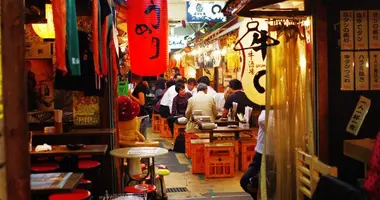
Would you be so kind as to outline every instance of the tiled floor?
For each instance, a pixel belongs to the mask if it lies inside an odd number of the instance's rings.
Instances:
[[[252,199],[241,189],[239,181],[243,173],[239,171],[235,172],[235,177],[231,178],[205,179],[203,175],[194,175],[191,171],[191,160],[187,159],[183,153],[169,152],[169,155],[156,158],[156,164],[166,164],[172,172],[169,176],[165,177],[165,180],[167,188],[184,187],[188,188],[188,192],[168,193],[169,199],[186,199],[190,200],[195,199],[224,199],[222,200],[233,199],[245,200]],[[173,139],[161,139],[158,134],[153,133],[149,127],[148,132],[148,140],[159,140],[164,148],[168,149],[172,149]]]

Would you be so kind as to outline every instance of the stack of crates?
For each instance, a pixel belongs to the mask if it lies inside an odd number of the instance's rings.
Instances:
[[[207,139],[192,139],[191,142],[191,148],[192,154],[191,152],[192,164],[192,173],[195,174],[201,174],[205,173],[205,153],[204,155],[205,148],[205,144],[209,144],[211,140]]]
[[[235,138],[229,139],[231,138],[217,138],[219,139],[212,141],[215,143],[230,143],[234,145],[234,153],[235,163],[234,170],[237,171],[239,170],[239,141],[234,139]]]
[[[195,135],[197,134],[189,133],[185,133],[185,156],[190,159],[191,159],[191,140],[193,139],[197,139],[199,138]]]
[[[231,143],[213,143],[209,144],[205,144],[205,178],[218,178],[233,177],[234,175],[234,145]]]
[[[167,119],[166,118],[162,118],[161,116],[160,121],[160,137],[165,138],[171,138],[173,137],[170,129],[168,125]]]
[[[152,116],[152,128],[154,133],[160,133],[160,114],[153,113]]]
[[[184,130],[186,125],[182,125],[175,123],[174,125],[173,132],[173,136],[175,140],[177,137],[180,133],[180,132]]]
[[[240,169],[241,171],[245,171],[247,170],[249,165],[252,161],[254,156],[255,156],[255,149],[257,142],[257,140],[255,139],[249,139],[243,140],[244,139],[240,140]]]

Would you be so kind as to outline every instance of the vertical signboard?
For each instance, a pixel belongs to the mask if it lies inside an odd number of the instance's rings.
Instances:
[[[356,90],[368,90],[369,88],[369,68],[368,70],[369,65],[368,60],[368,52],[366,51],[363,51],[359,52],[355,52],[355,86]]]
[[[359,10],[354,12],[355,16],[355,50],[367,50],[368,48],[368,11]]]
[[[370,10],[369,13],[369,48],[372,49],[380,49],[380,32],[379,34],[380,28],[380,10]]]
[[[366,116],[368,112],[371,105],[371,100],[363,96],[360,96],[359,102],[358,102],[354,112],[346,128],[346,131],[356,136],[358,136],[357,135]]]
[[[354,46],[354,23],[353,11],[349,11],[345,10],[344,11],[340,11],[340,27],[341,49],[344,50],[353,50]]]
[[[370,54],[370,66],[369,64],[370,70],[370,89],[373,90],[380,90],[380,51],[371,51]]]
[[[350,91],[354,90],[354,53],[350,51],[343,51],[345,52],[341,52],[341,90],[346,91]]]

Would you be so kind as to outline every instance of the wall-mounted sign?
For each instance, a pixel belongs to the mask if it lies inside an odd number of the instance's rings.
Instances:
[[[380,51],[371,51],[370,54],[370,89],[373,90],[380,90]]]
[[[186,47],[187,43],[187,41],[185,37],[188,37],[186,36],[169,36],[169,49],[181,49],[185,47]]]
[[[74,125],[85,126],[96,126],[100,124],[100,114],[99,97],[95,96],[85,96],[81,93],[79,92],[74,94],[73,99],[73,111]]]
[[[355,49],[358,50],[364,50],[368,49],[368,11],[359,10],[361,11],[356,11],[354,12],[355,16],[355,40]]]
[[[369,48],[372,49],[380,49],[380,10],[370,10],[369,13]]]
[[[38,42],[30,41],[26,41],[25,44],[25,55],[26,59],[50,59],[53,57],[54,51],[54,43],[50,42],[36,43]]]
[[[371,105],[371,100],[363,96],[360,96],[359,102],[358,102],[354,112],[346,128],[346,131],[356,136],[358,133]]]
[[[187,6],[187,21],[190,22],[217,22],[226,21],[226,18],[221,11],[224,6],[225,6],[225,2],[214,2],[194,1],[188,1],[186,2]]]
[[[348,11],[344,10],[346,11],[340,11],[340,27],[341,49],[344,50],[352,50],[354,47],[354,23],[353,11]]]
[[[368,52],[366,51],[362,51],[360,52],[355,52],[355,86],[356,90],[368,90],[369,88],[369,73]]]
[[[341,90],[346,91],[350,91],[354,90],[354,53],[350,51],[345,51],[341,52]]]

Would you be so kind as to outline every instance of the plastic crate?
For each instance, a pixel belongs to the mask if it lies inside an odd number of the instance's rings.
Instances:
[[[234,145],[231,143],[214,143],[210,144],[205,144],[205,178],[220,178],[233,177],[234,175]]]
[[[180,131],[184,130],[186,126],[187,125],[182,125],[175,123],[174,125],[173,132],[174,138],[175,140],[178,135],[179,135]]]
[[[239,149],[240,145],[238,140],[226,138],[218,138],[218,139],[213,141],[213,143],[230,143],[234,145],[234,154],[235,162],[234,160],[235,165],[234,166],[234,170],[237,171],[239,170]]]
[[[256,138],[252,140],[240,140],[240,163],[239,161],[241,171],[245,171],[247,170],[249,165],[252,161],[254,156],[255,156],[255,149],[257,142]]]
[[[154,113],[153,115],[152,113],[152,128],[154,133],[160,133],[160,114],[158,114]]]
[[[198,139],[198,135],[197,137],[196,134],[189,133],[185,133],[185,156],[190,159],[191,159],[191,139]]]
[[[167,119],[165,118],[160,118],[160,137],[165,138],[171,138],[173,137],[170,129],[168,125]]]
[[[205,152],[205,147],[204,145],[209,143],[211,141],[208,139],[192,139],[191,142],[191,148],[192,154],[191,152],[192,162],[192,173],[195,174],[203,174],[205,171],[205,157],[204,150]]]

